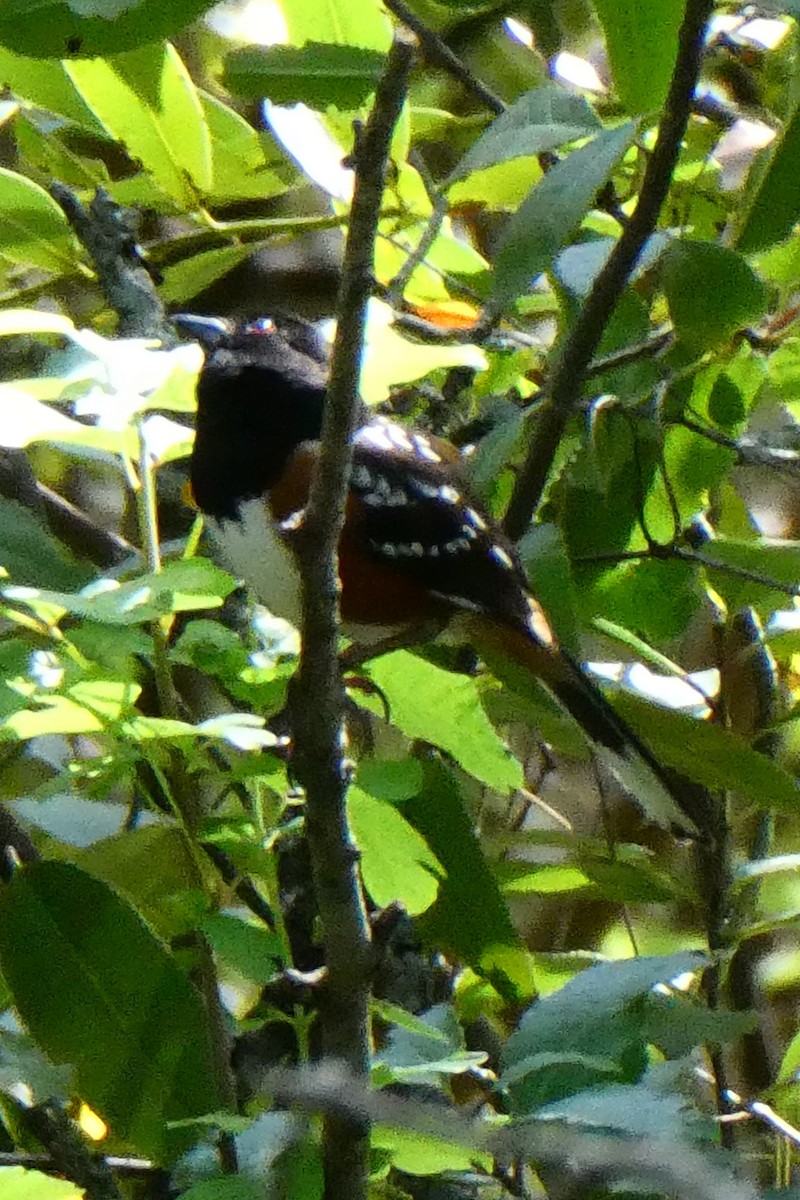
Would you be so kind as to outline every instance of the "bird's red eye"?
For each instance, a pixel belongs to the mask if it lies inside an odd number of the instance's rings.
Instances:
[[[263,335],[268,334],[273,334],[276,330],[276,326],[272,319],[268,317],[264,317],[258,319],[247,326],[245,332]]]

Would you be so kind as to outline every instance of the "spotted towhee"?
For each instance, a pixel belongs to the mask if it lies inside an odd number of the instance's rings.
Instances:
[[[632,733],[580,667],[559,647],[544,612],[531,594],[512,542],[470,492],[456,448],[445,442],[366,411],[355,437],[345,522],[339,549],[342,619],[345,632],[361,645],[380,647],[381,642],[407,630],[410,642],[422,630],[458,622],[479,652],[502,656],[526,668],[547,685],[595,743],[611,752],[613,765],[637,763],[670,794],[674,790],[657,761]],[[177,326],[203,344],[207,355],[197,386],[198,411],[190,477],[194,496],[227,565],[272,612],[300,624],[298,569],[292,541],[302,524],[312,469],[318,452],[326,390],[326,367],[302,334],[282,331],[267,319],[237,328],[217,319],[178,316]],[[678,820],[670,799],[661,815]]]

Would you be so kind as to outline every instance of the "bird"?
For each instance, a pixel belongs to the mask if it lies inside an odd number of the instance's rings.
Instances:
[[[352,443],[352,460],[338,560],[342,630],[368,653],[407,637],[411,644],[425,632],[453,627],[465,632],[481,656],[529,673],[545,685],[582,728],[594,747],[607,751],[611,767],[629,790],[647,788],[649,797],[642,807],[658,822],[689,833],[693,827],[673,778],[616,712],[595,683],[559,643],[547,617],[530,588],[515,547],[470,488],[462,455],[451,443],[363,408]],[[282,329],[268,317],[240,323],[180,313],[173,318],[181,333],[200,342],[205,356],[196,387],[197,414],[190,468],[191,491],[224,563],[272,613],[299,627],[301,620],[299,564],[295,551],[320,443],[327,384],[327,365],[306,332]]]

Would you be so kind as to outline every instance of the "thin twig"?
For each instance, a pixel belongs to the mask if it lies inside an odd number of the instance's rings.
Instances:
[[[470,70],[447,45],[439,34],[430,29],[402,0],[384,0],[385,7],[391,12],[410,30],[416,35],[424,59],[432,65],[440,67],[459,82],[485,107],[497,116],[506,110],[506,104],[479,79]]]
[[[679,41],[677,57],[656,143],[646,169],[637,206],[594,284],[568,336],[563,341],[551,379],[548,399],[541,409],[532,434],[528,455],[518,478],[505,519],[506,531],[517,540],[526,530],[542,496],[552,464],[568,422],[579,402],[586,370],[647,241],[655,229],[660,211],[666,198],[688,122],[692,101],[702,61],[704,32],[713,10],[713,0],[687,0]]]
[[[355,183],[337,312],[338,320],[324,421],[319,466],[312,481],[309,503],[300,539],[303,612],[300,662],[292,701],[296,773],[306,792],[306,828],[329,977],[321,1016],[325,1056],[342,1062],[361,1080],[368,1078],[370,1054],[369,993],[371,947],[357,867],[357,856],[350,839],[346,813],[348,770],[343,754],[344,693],[338,664],[338,586],[336,552],[342,525],[351,458],[351,436],[359,416],[359,378],[367,305],[371,291],[375,242],[392,133],[403,106],[415,53],[415,43],[404,30],[395,36],[365,129],[359,132],[355,152]],[[368,1122],[327,1113],[323,1125],[324,1200],[363,1200],[368,1192]]]
[[[57,1102],[49,1101],[20,1110],[20,1120],[24,1129],[46,1148],[48,1158],[59,1173],[82,1189],[87,1200],[121,1200],[121,1194],[106,1160],[101,1156],[95,1154],[73,1120]]]
[[[800,597],[800,585],[788,583],[738,565],[709,557],[703,553],[670,544],[653,544],[644,549],[616,552],[612,551],[577,556],[573,561],[573,565],[592,565],[615,564],[652,558],[657,559],[676,559],[710,570],[718,571],[793,597]]]

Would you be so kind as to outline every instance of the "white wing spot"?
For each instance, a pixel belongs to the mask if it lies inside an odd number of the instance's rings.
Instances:
[[[436,499],[439,495],[439,486],[427,483],[424,480],[413,477],[411,484],[415,492],[424,499]]]
[[[422,458],[432,462],[438,463],[442,461],[440,455],[435,452],[428,438],[421,434],[414,434],[409,445],[409,449],[413,450]]]
[[[476,540],[478,537],[478,533],[471,525],[463,524],[461,528],[463,536],[470,542]]]
[[[531,630],[538,641],[545,646],[555,646],[555,637],[543,612],[537,602],[530,598],[528,599],[529,613],[529,622]]]
[[[443,485],[438,490],[438,498],[448,504],[455,505],[461,503],[461,495],[456,488],[449,485]]]
[[[418,542],[414,542],[410,544],[409,550],[412,556],[417,557],[423,557],[425,552],[422,544]]]
[[[513,570],[514,565],[512,560],[508,553],[498,544],[493,544],[489,551],[489,556],[495,560],[501,566],[508,570]]]
[[[396,557],[400,550],[400,548],[393,543],[386,542],[377,546],[378,550],[387,557]]]
[[[477,511],[470,507],[465,509],[464,515],[467,522],[475,529],[479,531],[485,531],[488,527],[486,522]]]
[[[351,474],[352,483],[356,488],[365,489],[372,487],[372,475],[368,468],[362,464],[358,464],[353,466]]]
[[[459,537],[444,544],[443,549],[445,553],[452,554],[460,553],[471,548],[467,538]]]
[[[279,522],[278,527],[281,532],[288,533],[295,532],[301,527],[305,517],[305,509],[298,509],[290,514],[286,518]]]

